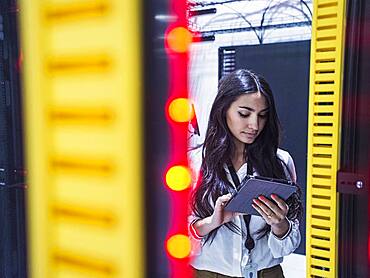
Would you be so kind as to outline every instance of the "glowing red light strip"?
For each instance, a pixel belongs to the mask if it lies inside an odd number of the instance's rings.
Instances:
[[[168,48],[166,43],[169,65],[169,96],[168,100],[170,101],[176,98],[188,98],[188,52],[176,52]],[[171,226],[168,232],[168,237],[177,234],[182,234],[187,235],[187,222],[188,206],[189,188],[181,191],[171,191],[171,210],[170,220]],[[172,121],[168,121],[170,126],[171,137],[170,154],[171,152],[170,163],[170,167],[174,165],[182,165],[188,167],[187,156],[187,135],[188,123],[177,123]],[[176,27],[183,27],[187,29],[187,22],[186,18],[187,6],[186,0],[170,0],[170,14],[176,16],[177,21],[169,26],[167,34]],[[170,277],[179,278],[192,277],[192,272],[189,266],[189,256],[179,260],[168,254],[170,269]]]

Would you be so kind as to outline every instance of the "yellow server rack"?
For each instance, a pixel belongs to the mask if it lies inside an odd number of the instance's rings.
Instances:
[[[30,276],[35,278],[64,277],[144,277],[143,234],[142,167],[141,163],[142,147],[141,120],[140,1],[106,0],[21,0],[21,44],[24,56],[25,128],[29,191],[28,204]]]
[[[345,1],[318,0],[313,2],[314,8],[312,27],[310,74],[309,118],[308,129],[308,158],[307,181],[307,222],[306,249],[307,277],[336,277],[337,251],[337,197],[336,176],[339,165],[340,142],[341,100],[342,80],[345,10]]]

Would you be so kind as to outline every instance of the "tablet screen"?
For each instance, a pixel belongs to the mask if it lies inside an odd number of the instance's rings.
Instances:
[[[269,199],[272,194],[278,195],[281,199],[285,200],[292,194],[296,192],[297,188],[292,182],[261,177],[253,177],[247,180],[243,180],[239,191],[234,194],[225,207],[225,210],[230,211],[236,212],[257,215],[261,215],[252,207],[253,199],[257,199],[257,198],[262,195]]]

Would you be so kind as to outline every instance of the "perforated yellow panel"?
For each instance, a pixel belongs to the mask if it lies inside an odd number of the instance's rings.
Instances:
[[[30,275],[35,278],[64,277],[144,277],[142,198],[141,148],[140,27],[140,1],[104,0],[20,0],[22,46],[24,57],[24,74],[27,163],[29,174],[28,216],[30,229]]]
[[[345,12],[345,1],[319,0],[314,2],[314,10],[312,28],[309,113],[308,140],[307,198],[307,228],[306,243],[307,277],[336,277],[336,271],[337,257],[336,253],[337,245],[337,207],[336,176],[339,164],[340,140],[341,98]]]

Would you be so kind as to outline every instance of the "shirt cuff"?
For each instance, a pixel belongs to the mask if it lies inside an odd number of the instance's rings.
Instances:
[[[291,233],[292,229],[292,223],[288,218],[287,220],[289,224],[289,228],[285,235],[284,235],[281,237],[276,236],[271,230],[271,233],[275,238],[279,240],[283,240]]]
[[[190,235],[197,240],[201,240],[205,237],[204,236],[200,236],[197,232],[194,226],[195,223],[199,220],[201,219],[194,219],[189,225],[189,227],[188,227]]]

